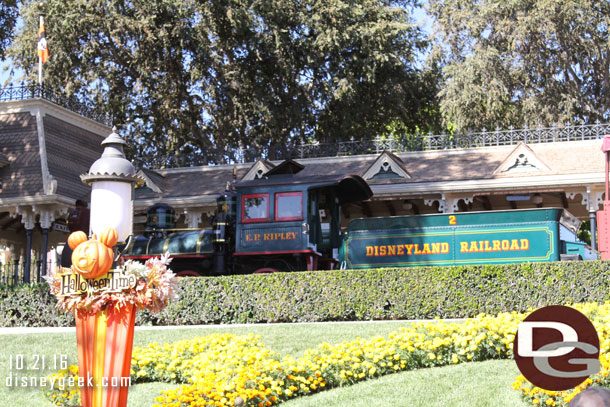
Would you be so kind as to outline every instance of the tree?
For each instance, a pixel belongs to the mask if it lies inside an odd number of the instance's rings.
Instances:
[[[428,11],[435,19],[436,36],[439,40],[434,55],[444,63],[445,84],[439,95],[441,99],[441,110],[446,120],[456,125],[459,130],[543,124],[576,120],[586,122],[607,119],[610,112],[610,65],[609,44],[610,2],[590,0],[479,0],[473,1],[451,0],[429,0]]]
[[[0,3],[0,60],[5,60],[6,56],[5,52],[7,47],[9,46],[13,36],[13,30],[17,21],[18,13],[17,0],[5,0]]]
[[[45,6],[47,36],[52,53],[46,67],[45,82],[83,100],[92,100],[112,114],[115,124],[128,124],[122,131],[135,147],[133,151],[148,161],[177,152],[188,159],[197,156],[207,161],[219,161],[217,151],[229,160],[235,147],[266,149],[293,145],[301,141],[325,141],[373,136],[384,131],[387,124],[398,120],[409,128],[422,125],[419,110],[433,111],[435,91],[430,91],[431,82],[415,68],[414,55],[427,45],[420,30],[411,21],[409,12],[415,0],[385,1],[379,0],[136,0],[129,2],[117,0],[47,0]],[[26,0],[22,8],[23,28],[16,37],[11,54],[33,81],[35,54],[31,36],[39,10],[36,1]]]

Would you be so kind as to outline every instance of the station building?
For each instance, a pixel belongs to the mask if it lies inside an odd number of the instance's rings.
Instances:
[[[325,154],[319,145],[303,146],[301,151],[282,159],[292,159],[305,168],[298,174],[303,176],[356,174],[362,176],[369,184],[374,193],[372,200],[342,207],[344,226],[353,218],[551,207],[564,208],[582,220],[594,220],[595,212],[603,207],[605,158],[600,146],[603,136],[610,133],[610,124],[586,125],[497,131],[458,136],[423,136],[419,141],[419,151],[407,151],[398,143],[377,139],[361,150],[334,148],[332,154]],[[67,220],[77,200],[89,201],[90,188],[81,182],[80,177],[102,153],[101,141],[112,132],[107,119],[91,110],[34,87],[5,89],[0,92],[0,264],[41,264],[45,262],[44,253],[64,243],[68,235]],[[145,230],[146,209],[157,203],[168,204],[175,209],[179,228],[207,228],[215,211],[217,196],[234,182],[259,178],[283,161],[259,158],[255,161],[220,165],[167,168],[140,168],[139,175],[147,181],[134,191],[134,233]]]

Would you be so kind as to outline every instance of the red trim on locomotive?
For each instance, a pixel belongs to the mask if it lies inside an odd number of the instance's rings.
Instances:
[[[314,255],[310,255],[308,256],[307,257],[307,269],[308,271],[312,271],[317,270],[318,266],[318,256]]]
[[[250,194],[242,195],[241,200],[241,223],[253,223],[268,222],[270,221],[269,200],[269,193],[259,193],[257,194]],[[244,204],[246,199],[255,198],[260,198],[262,197],[266,198],[266,204],[267,202],[266,211],[266,218],[261,218],[245,219],[245,206]]]
[[[303,201],[302,192],[298,191],[293,192],[281,192],[275,193],[275,202],[274,217],[275,221],[298,221],[303,220]],[[278,198],[285,197],[289,196],[296,196],[300,197],[299,216],[283,217],[278,217],[278,209],[279,207],[278,202]]]

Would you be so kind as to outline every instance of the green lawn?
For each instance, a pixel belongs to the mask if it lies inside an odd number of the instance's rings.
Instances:
[[[290,401],[281,405],[287,407],[408,407],[489,407],[494,406],[527,407],[528,405],[520,400],[519,393],[513,390],[510,385],[519,373],[514,362],[510,360],[492,361],[472,363],[428,369],[422,369],[384,376],[378,379],[359,383],[352,386],[330,390]]]
[[[311,396],[293,400],[283,405],[289,407],[322,406],[436,406],[451,407],[466,406],[470,407],[496,405],[507,406],[527,406],[519,400],[519,395],[510,386],[518,372],[512,360],[467,364],[399,373],[345,388],[330,390]],[[282,354],[290,354],[297,356],[305,350],[323,342],[335,343],[360,337],[366,338],[378,335],[384,336],[405,324],[401,322],[373,322],[369,323],[341,323],[258,325],[243,327],[212,327],[197,329],[180,329],[145,331],[135,331],[135,346],[144,345],[154,341],[163,343],[221,332],[229,332],[241,335],[252,333],[260,335],[267,348]],[[3,405],[34,406],[50,406],[38,388],[6,387],[6,379],[9,375],[9,359],[21,353],[31,369],[36,355],[46,355],[47,366],[55,355],[67,355],[69,362],[77,364],[75,334],[30,334],[26,335],[0,335],[0,399]],[[160,390],[177,387],[167,383],[148,383],[131,386],[128,407],[146,407],[152,405]],[[29,376],[44,376],[53,370],[17,370],[11,372]]]

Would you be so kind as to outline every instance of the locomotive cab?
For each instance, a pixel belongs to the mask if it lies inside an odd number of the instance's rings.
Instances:
[[[157,204],[148,209],[147,216],[147,227],[143,234],[136,237],[123,258],[143,261],[169,252],[172,259],[172,270],[183,276],[260,273],[280,271],[292,271],[330,269],[338,265],[338,250],[341,244],[341,205],[368,199],[373,195],[369,185],[358,175],[340,176],[336,175],[320,176],[308,175],[307,169],[294,161],[288,160],[278,165],[258,179],[229,184],[226,190],[217,198],[217,209],[210,229],[176,229],[175,212],[169,205]]]
[[[314,270],[320,268],[332,268],[337,264],[338,250],[341,244],[341,205],[352,202],[370,199],[372,193],[367,183],[357,175],[339,176],[308,176],[303,166],[291,160],[287,160],[270,171],[262,178],[235,184],[237,199],[237,211],[235,257],[248,259],[248,267],[253,267],[260,272],[303,270]]]

